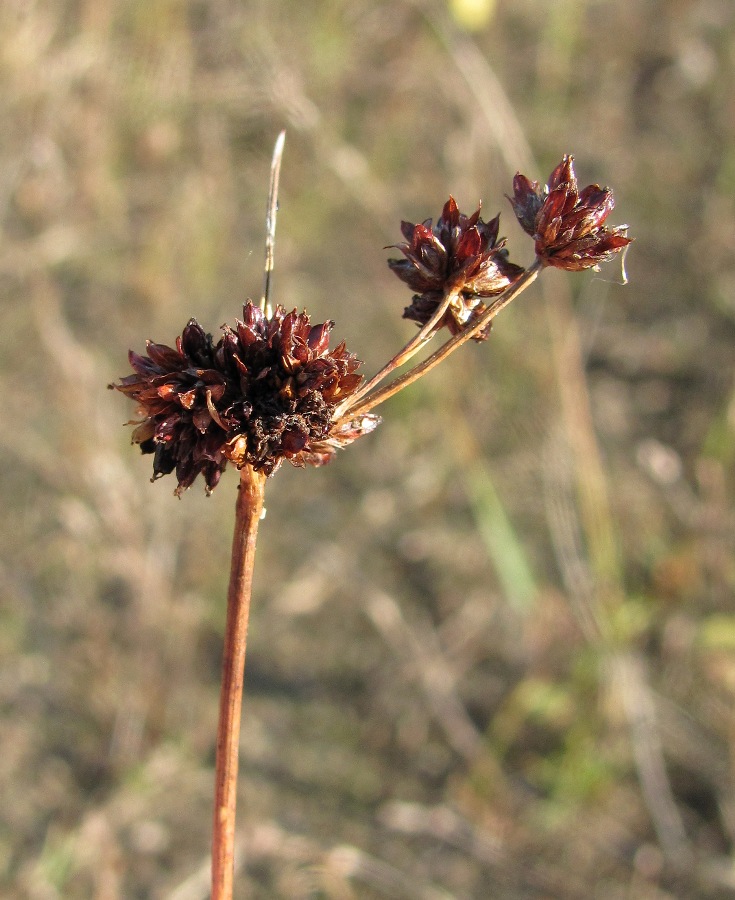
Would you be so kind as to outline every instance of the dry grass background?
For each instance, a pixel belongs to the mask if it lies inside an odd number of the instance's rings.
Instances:
[[[127,371],[126,352],[149,338],[170,343],[192,314],[213,333],[260,290],[267,170],[275,134],[288,128],[276,254],[275,300],[337,321],[336,334],[374,370],[414,331],[399,315],[410,296],[386,268],[383,246],[399,239],[398,221],[438,215],[450,190],[468,211],[481,196],[488,217],[500,209],[514,258],[528,264],[531,252],[503,197],[516,168],[544,178],[565,150],[576,153],[580,181],[609,183],[637,241],[628,257],[629,285],[612,265],[601,276],[549,274],[502,315],[487,345],[469,347],[383,410],[386,423],[324,470],[280,472],[269,488],[259,547],[243,726],[238,895],[268,898],[623,898],[652,900],[735,897],[733,780],[735,664],[733,461],[735,454],[735,8],[729,0],[498,2],[466,32],[455,5],[337,0],[316,4],[279,0],[5,0],[0,6],[0,387],[2,393],[0,611],[0,890],[5,898],[205,898],[219,666],[236,477],[230,472],[210,500],[197,487],[177,502],[170,479],[149,485],[150,464],[129,447],[128,404],[104,386]]]

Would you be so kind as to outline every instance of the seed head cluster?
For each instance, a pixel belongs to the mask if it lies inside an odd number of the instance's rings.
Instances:
[[[381,419],[357,411],[375,407],[403,379],[377,391],[376,384],[410,357],[421,343],[445,326],[454,336],[474,327],[473,340],[485,340],[505,294],[544,266],[576,271],[596,267],[628,246],[627,226],[608,228],[604,224],[615,204],[611,189],[592,184],[579,191],[571,154],[563,157],[543,186],[517,172],[510,202],[522,229],[534,239],[536,262],[528,271],[509,260],[504,238],[499,238],[499,215],[485,223],[478,208],[469,216],[462,213],[450,195],[437,222],[400,223],[404,242],[394,245],[403,258],[387,260],[391,269],[415,294],[402,315],[423,327],[418,342],[410,342],[360,391],[359,360],[341,344],[329,350],[332,321],[313,326],[307,314],[278,307],[271,316],[248,300],[235,327],[224,326],[217,342],[192,318],[173,347],[148,341],[146,354],[129,353],[133,373],[111,386],[137,402],[139,415],[132,437],[145,454],[153,454],[153,480],[175,471],[180,495],[202,474],[208,494],[215,488],[229,462],[271,476],[285,460],[298,467],[326,464],[341,448],[373,430]]]
[[[619,226],[611,229],[605,228],[603,224],[614,207],[612,190],[592,184],[579,191],[571,155],[565,155],[551,174],[547,185],[540,187],[538,183],[517,172],[513,182],[514,196],[510,200],[517,218],[525,232],[534,238],[536,255],[544,265],[571,271],[593,268],[608,260],[632,241],[627,236],[627,226]]]
[[[208,494],[215,488],[229,461],[239,468],[247,464],[269,476],[286,460],[296,467],[327,464],[338,450],[377,427],[379,417],[365,415],[356,420],[333,421],[334,409],[356,390],[363,378],[357,372],[361,362],[341,344],[329,350],[329,337],[333,322],[311,325],[307,313],[286,312],[280,305],[270,317],[249,300],[234,327],[224,326],[218,343],[192,318],[174,347],[148,342],[146,354],[128,353],[133,373],[112,386],[137,402],[140,416],[132,437],[144,453],[153,454],[153,479],[175,471],[180,495],[202,473]]]
[[[457,334],[486,309],[483,299],[499,295],[522,274],[523,269],[509,261],[504,239],[498,239],[499,216],[486,223],[480,218],[480,207],[469,217],[461,213],[454,198],[450,196],[435,227],[430,218],[419,224],[401,222],[401,230],[406,242],[394,246],[404,254],[404,259],[389,259],[388,263],[393,272],[412,289],[418,292],[402,316],[425,326],[437,311],[443,299],[450,293],[451,298],[447,311],[437,326],[437,330],[445,325],[452,334]],[[489,329],[480,332],[475,339],[485,340]]]

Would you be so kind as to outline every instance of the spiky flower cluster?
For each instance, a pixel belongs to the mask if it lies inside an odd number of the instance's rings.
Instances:
[[[483,299],[499,295],[522,274],[523,269],[509,262],[504,239],[498,239],[499,216],[486,223],[480,218],[480,207],[470,217],[460,213],[454,198],[450,196],[435,227],[430,218],[416,225],[403,221],[400,226],[407,243],[393,245],[404,254],[404,259],[391,259],[387,262],[395,274],[417,293],[402,315],[424,326],[430,321],[444,298],[451,294],[449,305],[436,329],[446,326],[453,335],[462,331],[473,318],[479,316],[486,309]],[[485,340],[487,331],[481,331],[475,339]]]
[[[504,239],[498,239],[499,215],[486,224],[480,217],[479,207],[470,217],[461,213],[451,195],[434,227],[430,218],[419,224],[401,222],[401,230],[406,241],[393,246],[402,252],[404,258],[387,260],[392,271],[416,293],[403,315],[425,327],[446,306],[445,314],[428,329],[433,333],[445,325],[452,334],[458,334],[482,317],[488,308],[484,301],[501,295],[521,277],[525,270],[509,261]],[[614,206],[612,191],[594,184],[579,191],[571,155],[565,155],[544,186],[517,172],[513,182],[514,196],[509,198],[516,216],[524,231],[534,238],[537,264],[573,271],[596,267],[630,244],[626,225],[607,230],[603,225]],[[473,336],[476,341],[488,337],[491,321]]]
[[[132,436],[143,452],[153,454],[154,478],[176,471],[179,495],[202,473],[208,493],[214,489],[229,461],[271,476],[286,459],[295,466],[320,465],[330,461],[338,450],[374,429],[380,418],[364,413],[423,374],[441,358],[442,350],[390,384],[379,388],[379,382],[408,361],[441,328],[479,340],[487,339],[494,315],[545,266],[575,271],[596,267],[628,246],[627,225],[608,229],[603,225],[614,206],[612,191],[594,184],[579,191],[571,154],[564,156],[544,187],[517,172],[510,203],[523,230],[535,240],[536,263],[527,270],[509,261],[504,239],[499,238],[499,215],[484,223],[479,208],[470,216],[464,215],[450,195],[435,226],[430,218],[418,224],[400,223],[405,242],[395,245],[404,258],[387,260],[393,272],[416,293],[403,316],[420,324],[422,330],[360,390],[359,361],[340,344],[330,352],[328,341],[333,322],[312,326],[306,313],[286,312],[280,305],[271,316],[249,301],[234,328],[225,326],[217,344],[192,318],[173,347],[148,342],[146,355],[128,354],[134,373],[112,386],[138,402],[140,417]],[[461,338],[446,343],[444,356],[462,342]]]
[[[614,207],[612,190],[592,184],[579,191],[571,155],[565,155],[552,173],[547,184],[543,187],[519,173],[513,178],[514,198],[509,198],[517,218],[525,232],[534,238],[536,255],[543,265],[571,271],[577,271],[595,267],[608,260],[632,241],[626,236],[627,226],[606,229],[603,224]]]
[[[138,402],[140,416],[132,436],[143,452],[153,454],[153,479],[175,471],[178,481],[177,495],[187,489],[201,472],[209,493],[215,488],[228,462],[272,475],[285,459],[295,466],[321,465],[329,461],[338,449],[372,430],[380,420],[375,416],[363,416],[354,421],[333,422],[334,409],[355,391],[363,378],[356,372],[361,362],[341,344],[329,351],[329,337],[333,322],[312,326],[306,313],[286,312],[280,305],[270,317],[249,300],[234,328],[223,326],[223,334],[217,343],[192,318],[174,347],[148,342],[146,356],[131,351],[128,358],[135,373],[111,386]]]

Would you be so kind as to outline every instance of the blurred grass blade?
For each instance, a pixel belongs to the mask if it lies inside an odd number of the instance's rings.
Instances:
[[[465,465],[464,471],[466,491],[477,526],[502,586],[504,593],[514,610],[525,614],[531,610],[537,591],[537,585],[521,542],[496,491],[488,467],[479,459]]]

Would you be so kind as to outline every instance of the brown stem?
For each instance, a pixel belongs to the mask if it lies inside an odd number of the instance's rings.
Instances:
[[[445,293],[435,312],[430,319],[412,339],[375,375],[337,408],[333,416],[337,420],[342,418],[347,409],[355,407],[362,398],[372,392],[377,386],[382,381],[396,369],[403,365],[424,347],[435,335],[437,328],[453,301],[457,296],[457,289],[453,288]]]
[[[425,374],[489,324],[492,319],[520,293],[533,282],[540,272],[541,264],[537,259],[505,292],[492,301],[486,310],[470,325],[447,341],[430,356],[410,370],[384,386],[348,405],[342,414],[342,420],[353,419],[366,413]]]
[[[244,667],[253,570],[254,566],[257,531],[263,508],[266,476],[247,466],[242,469],[237,501],[227,608],[216,754],[215,799],[212,851],[212,885],[211,900],[231,900],[233,890],[235,817],[236,809],[238,760]]]

